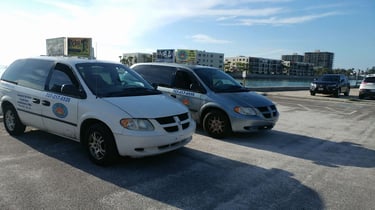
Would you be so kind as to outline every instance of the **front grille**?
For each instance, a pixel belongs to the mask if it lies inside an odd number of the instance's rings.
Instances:
[[[263,117],[268,119],[271,118],[276,117],[278,116],[278,112],[275,105],[272,105],[270,106],[256,107],[259,111],[260,112],[262,113]]]
[[[188,128],[190,124],[189,115],[188,113],[184,113],[182,114],[165,117],[158,118],[154,119],[163,127],[165,131],[170,132],[176,132],[180,130],[181,129],[183,130]]]

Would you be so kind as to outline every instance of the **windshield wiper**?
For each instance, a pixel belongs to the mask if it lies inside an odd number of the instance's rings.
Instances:
[[[250,90],[246,88],[241,86],[227,85],[226,87],[222,89],[221,88],[217,88],[216,87],[215,92],[247,92]]]
[[[161,92],[157,90],[148,88],[140,87],[133,87],[129,88],[124,88],[123,90],[114,92],[110,92],[104,95],[107,97],[114,97],[129,96],[133,96],[150,95],[154,95],[161,94]]]

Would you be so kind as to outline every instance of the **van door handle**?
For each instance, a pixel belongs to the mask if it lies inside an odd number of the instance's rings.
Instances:
[[[50,106],[50,102],[45,100],[43,100],[42,103],[42,105],[46,106]]]
[[[176,95],[172,95],[174,94],[170,95],[172,97],[176,98]]]
[[[40,99],[34,98],[32,100],[33,103],[38,104],[40,103]]]

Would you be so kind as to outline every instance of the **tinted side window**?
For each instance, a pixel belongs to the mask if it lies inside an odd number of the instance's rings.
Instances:
[[[371,83],[375,83],[375,77],[368,77],[363,80],[366,82]]]
[[[39,90],[43,90],[48,74],[54,63],[53,61],[42,60],[34,59],[25,59],[21,60],[18,60],[12,63],[7,69],[2,76],[2,79],[11,82],[15,83],[19,85]]]
[[[61,89],[63,85],[72,85],[76,87],[77,89],[79,88],[79,84],[73,73],[69,67],[63,64],[58,63],[55,67],[53,71],[51,73],[51,77],[47,86],[47,89],[53,92],[61,93]]]
[[[135,66],[133,69],[151,84],[166,87],[171,87],[172,85],[172,81],[176,68],[172,67],[163,66],[143,65],[138,65],[140,66]]]
[[[189,72],[182,70],[180,70],[175,73],[175,77],[173,83],[173,87],[178,89],[189,90],[200,92],[202,92],[204,91],[199,82],[195,77],[194,75]]]

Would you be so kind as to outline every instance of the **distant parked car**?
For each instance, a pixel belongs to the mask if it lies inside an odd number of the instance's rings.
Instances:
[[[371,75],[369,75],[363,79],[360,85],[359,90],[359,99],[361,99],[369,97],[375,97],[375,74]]]
[[[328,94],[337,97],[342,93],[346,96],[348,96],[350,92],[350,84],[348,79],[345,75],[341,74],[324,74],[318,78],[313,81],[310,86],[310,93],[313,97],[316,93],[323,94]]]

